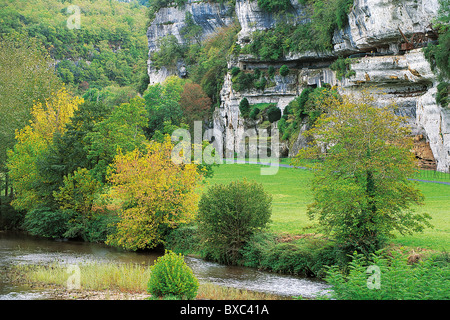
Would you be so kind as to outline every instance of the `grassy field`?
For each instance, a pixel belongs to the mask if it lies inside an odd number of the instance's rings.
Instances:
[[[306,211],[307,204],[311,202],[312,196],[310,190],[311,172],[307,170],[280,167],[276,175],[260,175],[261,165],[247,164],[224,164],[214,169],[214,177],[209,180],[208,184],[225,183],[246,178],[250,181],[255,181],[264,185],[265,190],[273,196],[273,208],[271,230],[278,233],[301,234],[316,232],[316,228],[313,221],[309,220]],[[450,251],[450,220],[448,216],[450,212],[450,185],[433,183],[417,182],[425,197],[425,205],[417,208],[416,212],[428,212],[432,217],[433,229],[428,229],[421,233],[408,236],[399,235],[392,241],[396,244],[415,248],[417,247],[441,251]],[[421,172],[416,179],[433,180],[429,172]],[[438,175],[440,181],[446,181],[447,175]],[[288,164],[289,160],[283,159],[282,163]]]

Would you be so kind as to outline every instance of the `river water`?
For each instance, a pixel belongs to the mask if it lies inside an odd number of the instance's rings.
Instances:
[[[97,262],[134,263],[151,266],[161,253],[140,253],[125,251],[102,244],[73,241],[56,241],[34,237],[21,233],[0,231],[0,300],[24,300],[49,299],[45,292],[11,284],[4,275],[5,271],[12,265],[19,264],[35,264],[59,262],[59,263],[74,264],[93,261]],[[266,272],[250,268],[222,265],[186,256],[186,262],[191,268],[200,282],[209,282],[229,287],[233,287],[283,296],[301,296],[307,298],[313,297],[320,292],[327,290],[328,286],[323,282],[312,279]]]

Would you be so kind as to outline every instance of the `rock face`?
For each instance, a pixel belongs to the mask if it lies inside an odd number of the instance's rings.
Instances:
[[[395,102],[398,106],[398,113],[407,117],[412,127],[416,143],[415,152],[424,167],[445,171],[450,171],[450,109],[445,109],[436,104],[437,81],[421,49],[407,46],[414,36],[415,41],[426,34],[431,35],[430,24],[437,14],[439,7],[438,0],[355,0],[349,16],[349,24],[342,30],[336,30],[333,39],[334,51],[326,53],[307,52],[289,55],[281,61],[261,61],[249,55],[243,55],[230,59],[228,67],[238,66],[242,70],[260,69],[265,70],[271,66],[278,69],[284,64],[291,68],[288,76],[276,75],[264,90],[253,89],[239,92],[233,90],[230,72],[226,75],[221,94],[221,106],[214,111],[213,126],[223,134],[222,144],[224,151],[232,152],[234,146],[238,145],[245,130],[249,128],[257,129],[260,123],[243,119],[239,111],[239,103],[245,96],[251,104],[264,103],[275,103],[281,110],[306,87],[320,87],[325,83],[337,85],[342,94],[357,94],[363,90],[372,90],[379,105]],[[237,41],[242,45],[251,41],[251,32],[273,28],[280,17],[259,8],[256,0],[236,0],[235,8],[225,5],[190,0],[183,8],[169,7],[160,9],[148,30],[149,46],[150,53],[158,49],[157,39],[172,33],[181,42],[180,30],[184,25],[186,12],[190,12],[195,22],[202,27],[204,39],[219,28],[232,23],[230,11],[234,13],[241,26]],[[356,73],[348,79],[337,79],[334,71],[330,70],[330,65],[339,56],[351,57],[351,69]],[[178,70],[153,70],[149,60],[150,84],[160,82],[170,75],[183,70],[183,63],[179,61]],[[291,0],[290,19],[298,23],[309,20],[305,8],[295,0]],[[292,157],[306,143],[300,133],[296,139],[282,143],[281,148]],[[301,130],[308,129],[305,124]],[[276,122],[270,126],[276,128]]]
[[[213,3],[196,0],[188,0],[186,4],[182,7],[178,7],[174,5],[162,8],[158,11],[155,18],[150,25],[147,31],[148,44],[149,48],[149,56],[159,49],[159,40],[164,37],[170,35],[175,36],[180,44],[184,44],[184,40],[180,33],[182,29],[186,24],[186,13],[190,12],[195,23],[202,27],[201,40],[205,39],[212,34],[219,28],[230,25],[232,21],[233,8],[225,4]],[[171,75],[183,73],[183,64],[181,60],[177,65],[177,70],[169,70],[163,67],[159,71],[152,67],[151,59],[148,60],[148,72],[151,84],[159,83]]]

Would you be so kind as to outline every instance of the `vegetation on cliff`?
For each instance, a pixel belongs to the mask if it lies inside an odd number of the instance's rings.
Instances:
[[[51,57],[57,61],[56,66],[57,73],[67,86],[71,87],[81,95],[88,89],[95,89],[100,91],[106,87],[111,88],[103,92],[110,95],[117,92],[117,87],[126,87],[129,92],[144,92],[148,83],[148,77],[146,73],[147,41],[145,34],[146,20],[146,7],[141,5],[137,2],[129,3],[124,3],[116,1],[100,0],[96,1],[82,0],[73,3],[62,0],[45,1],[41,0],[25,1],[2,0],[2,7],[0,11],[0,34],[20,33],[33,38],[37,38],[48,51]],[[74,21],[79,22],[79,26],[67,26]],[[71,9],[71,5],[76,5],[77,9]],[[74,17],[79,9],[79,17]]]

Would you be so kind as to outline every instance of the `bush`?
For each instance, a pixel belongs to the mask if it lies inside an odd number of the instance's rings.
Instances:
[[[15,210],[8,201],[4,201],[4,200],[0,198],[0,229],[7,230],[21,229],[20,228],[20,227],[23,223],[24,217],[24,212],[18,211]]]
[[[286,65],[282,65],[279,71],[280,75],[284,77],[288,75],[289,73],[289,69]]]
[[[167,236],[166,239],[165,247],[170,250],[174,252],[184,254],[197,253],[200,248],[200,241],[198,233],[198,229],[196,225],[185,225],[172,230],[170,232]]]
[[[231,75],[234,77],[238,75],[240,72],[241,71],[239,67],[233,67],[231,71]]]
[[[274,77],[275,73],[275,68],[273,66],[269,66],[268,70],[268,74],[269,78],[273,79],[272,78]]]
[[[268,119],[271,123],[275,122],[281,119],[281,111],[278,107],[274,106],[271,106],[267,111]]]
[[[427,299],[432,300],[446,300],[450,299],[450,292],[448,289],[450,285],[450,266],[447,259],[443,260],[439,257],[431,257],[425,260],[412,265],[408,264],[407,257],[397,252],[395,252],[386,257],[379,253],[373,256],[372,261],[368,261],[363,255],[354,254],[348,268],[348,272],[342,271],[340,267],[334,266],[328,270],[326,279],[333,287],[331,292],[333,298],[340,300],[376,300],[380,299],[397,300],[423,300]],[[379,277],[378,281],[379,287],[375,281],[374,273],[367,272],[369,266],[375,266],[374,272],[378,272]]]
[[[449,96],[449,92],[450,84],[446,82],[441,82],[437,87],[436,102],[442,106],[444,107],[448,106],[449,101],[448,96]]]
[[[253,86],[253,76],[251,73],[239,72],[236,76],[232,78],[232,89],[238,92],[251,89]]]
[[[258,0],[258,6],[268,12],[284,12],[290,8],[291,4],[290,0]]]
[[[357,73],[353,70],[351,70],[351,59],[349,58],[345,58],[339,57],[337,60],[330,65],[330,69],[336,72],[336,77],[339,79],[345,78],[349,78],[355,75]]]
[[[261,184],[254,183],[244,180],[232,182],[227,185],[217,184],[213,186],[203,194],[199,204],[198,218],[199,232],[202,242],[203,255],[207,258],[223,263],[232,264],[237,264],[241,257],[241,249],[247,242],[255,232],[264,229],[269,221],[271,213],[271,196],[265,192]]]
[[[247,98],[243,98],[240,102],[239,105],[239,109],[242,117],[247,117],[250,110],[250,106],[249,102]]]
[[[68,224],[71,216],[63,211],[61,210],[53,210],[47,207],[41,207],[30,211],[25,215],[24,223],[24,227],[30,234],[44,237],[53,238],[62,238],[68,229]]]
[[[263,90],[264,90],[265,86],[266,86],[267,82],[266,78],[263,76],[262,78],[257,81],[256,81],[254,85],[256,89]]]
[[[244,266],[262,269],[274,272],[296,274],[306,276],[323,277],[326,271],[326,267],[341,263],[339,253],[330,241],[314,239],[305,239],[288,242],[279,242],[275,234],[261,232],[254,235],[242,250],[243,262]]]
[[[153,296],[158,297],[174,296],[181,299],[193,299],[196,297],[199,285],[198,281],[191,270],[186,264],[182,255],[173,253],[172,251],[166,251],[164,256],[158,258],[155,264],[151,268],[151,275],[148,283],[148,287],[147,291]]]

